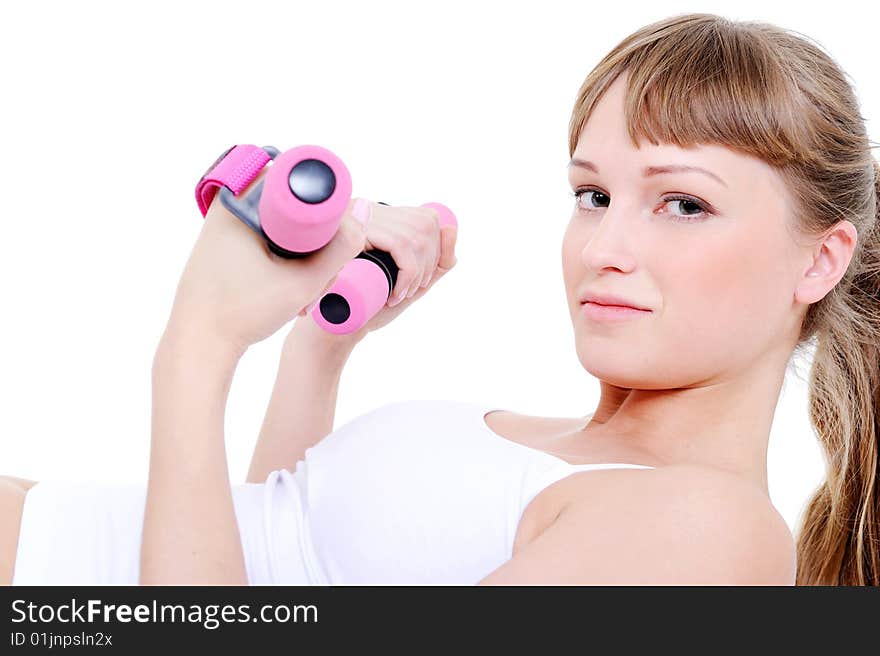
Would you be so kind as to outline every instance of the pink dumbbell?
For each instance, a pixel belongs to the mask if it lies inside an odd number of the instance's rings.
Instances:
[[[316,145],[298,146],[282,153],[272,146],[236,145],[221,154],[196,185],[196,200],[204,217],[218,189],[221,202],[232,213],[263,238],[272,252],[284,258],[301,258],[324,247],[334,236],[351,199],[352,183],[348,169],[336,155],[327,149]],[[358,329],[384,306],[396,283],[398,268],[392,257],[384,251],[373,249],[360,254],[340,271],[334,284],[315,306],[311,314],[319,325],[330,333],[347,334]],[[457,225],[456,217],[441,203],[428,203],[422,206],[438,210],[441,225]],[[264,178],[245,195],[239,197],[271,159],[273,163]]]
[[[283,152],[271,146],[236,145],[223,153],[200,180],[196,188],[196,196],[201,212],[205,216],[218,187],[220,199],[224,206],[264,239],[273,253],[286,258],[300,258],[320,249],[332,239],[338,229],[343,214],[351,199],[351,175],[341,159],[327,149],[316,145],[302,145]],[[265,177],[244,196],[238,196],[257,176],[270,160],[274,160]]]
[[[315,305],[311,311],[314,321],[326,331],[336,334],[348,334],[359,329],[385,305],[397,281],[398,267],[389,253],[376,249],[371,249],[360,254],[340,271],[333,285]],[[440,226],[449,225],[457,226],[457,219],[449,208],[437,202],[432,202],[421,205],[438,211]]]

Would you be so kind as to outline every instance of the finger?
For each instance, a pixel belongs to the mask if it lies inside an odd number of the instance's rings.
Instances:
[[[417,257],[411,249],[402,245],[398,249],[398,253],[393,255],[393,257],[398,266],[399,270],[393,292],[389,300],[388,305],[393,307],[402,301],[407,297],[410,288],[416,277],[418,265]],[[406,242],[405,237],[401,242]]]
[[[419,283],[418,288],[423,289],[429,285],[438,264],[440,255],[440,240],[441,234],[439,226],[439,220],[434,209],[432,210],[433,220],[429,233],[430,241],[430,250],[431,254],[427,261],[427,265],[423,276]]]
[[[404,299],[411,298],[420,287],[429,270],[428,254],[430,241],[427,219],[429,218],[429,211],[423,208],[405,206],[394,209],[405,210],[412,215],[405,221],[397,220],[395,227],[396,232],[405,236],[405,240],[413,254],[415,265],[408,270],[404,278],[399,272],[397,281],[390,305],[394,305]]]
[[[434,248],[433,253],[433,257],[429,271],[429,274],[425,283],[426,288],[432,279],[439,263],[441,254],[441,241],[442,233],[438,225],[435,239],[433,241]]]
[[[433,257],[430,248],[430,241],[425,237],[424,233],[414,230],[413,245],[414,243],[414,252],[417,264],[417,269],[407,290],[405,298],[411,298],[422,288],[422,284],[425,278],[430,276],[431,272],[431,261]]]
[[[440,279],[446,273],[455,266],[457,259],[454,253],[454,249],[457,229],[455,226],[443,226],[441,230],[438,259],[426,285],[422,288],[425,290],[430,289],[436,281]]]
[[[420,298],[426,293],[428,288],[419,288],[417,292],[413,296],[402,299],[401,301],[394,306],[394,309],[402,311]]]
[[[404,298],[412,298],[415,293],[420,289],[422,281],[428,270],[428,265],[425,248],[421,249],[417,248],[413,251],[417,265],[409,284],[404,293]]]
[[[401,310],[405,309],[410,304],[422,297],[441,277],[450,270],[442,267],[438,265],[434,270],[431,277],[428,282],[424,287],[420,287],[413,296],[404,299],[394,306]],[[453,267],[455,263],[453,260]]]
[[[455,253],[455,248],[458,230],[457,226],[448,225],[441,227],[440,250],[440,258],[437,266],[446,271],[450,270],[455,264],[457,260]]]
[[[448,270],[438,266],[435,270],[433,275],[431,279],[425,289],[429,289],[436,283],[437,279],[438,281]]]
[[[439,214],[434,208],[419,208],[424,215],[424,222],[419,224],[421,228],[422,242],[426,244],[423,261],[424,265],[420,279],[412,286],[407,297],[411,297],[421,289],[427,288],[439,260],[440,250],[440,239],[441,235]]]
[[[406,233],[406,227],[398,224],[393,231],[381,222],[373,221],[369,231],[369,247],[387,252],[392,257],[398,268],[398,272],[394,287],[388,301],[388,306],[392,306],[404,298],[416,271],[417,261],[415,254],[409,246],[413,238]]]
[[[330,279],[337,275],[345,265],[363,251],[366,243],[365,227],[347,211],[343,216],[338,229],[331,240],[324,247],[302,259],[289,260],[291,275],[296,277],[308,289],[312,289],[312,298],[316,297],[319,290],[326,288]]]
[[[442,267],[438,265],[434,270],[427,284],[422,288],[413,296],[413,301],[423,293],[432,288],[435,283],[448,272],[448,269]]]
[[[398,224],[396,228],[397,232],[389,237],[392,247],[391,254],[399,269],[393,292],[387,305],[393,307],[408,297],[413,286],[421,277],[424,265],[420,254],[414,250],[413,245],[418,243],[418,236],[413,228],[404,224]]]

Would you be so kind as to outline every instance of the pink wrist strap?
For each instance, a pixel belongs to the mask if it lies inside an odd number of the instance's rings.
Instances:
[[[252,182],[271,158],[269,154],[262,148],[254,145],[236,145],[224,153],[215,161],[198,182],[196,189],[196,199],[203,218],[207,213],[208,209],[218,190],[222,186],[228,187],[236,196]]]

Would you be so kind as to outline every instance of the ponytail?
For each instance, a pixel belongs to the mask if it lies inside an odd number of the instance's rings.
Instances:
[[[809,378],[809,414],[825,453],[827,469],[825,482],[820,486],[807,506],[801,525],[797,548],[797,585],[880,585],[880,454],[877,449],[880,438],[880,219],[867,223],[870,229],[859,237],[863,242],[850,282],[831,291],[818,328],[815,354]],[[874,159],[875,216],[880,210],[880,165]]]

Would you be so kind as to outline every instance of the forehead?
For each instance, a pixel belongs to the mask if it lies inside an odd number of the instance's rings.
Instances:
[[[626,126],[624,108],[625,90],[625,76],[620,76],[606,91],[596,104],[580,134],[573,158],[595,162],[602,176],[629,175],[649,166],[686,165],[703,167],[713,172],[725,181],[730,192],[747,188],[783,197],[787,192],[782,179],[774,168],[759,158],[719,144],[701,144],[686,148],[667,143],[654,144],[642,139],[637,147],[633,145]],[[572,166],[569,171],[573,174],[584,169]]]

